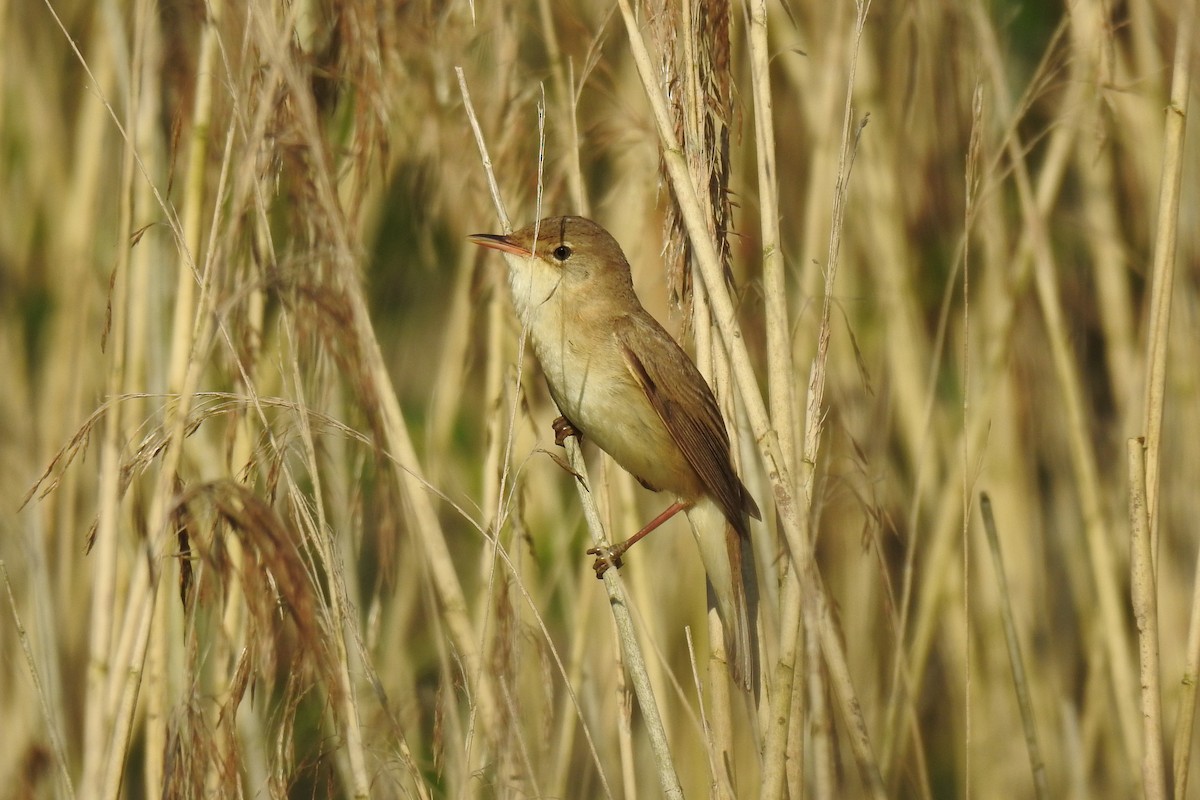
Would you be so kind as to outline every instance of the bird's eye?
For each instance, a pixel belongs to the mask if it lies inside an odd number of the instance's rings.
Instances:
[[[561,262],[565,262],[572,254],[571,248],[566,245],[560,245],[552,251],[553,258]]]

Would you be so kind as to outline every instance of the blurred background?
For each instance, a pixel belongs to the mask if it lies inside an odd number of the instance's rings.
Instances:
[[[623,244],[642,303],[690,349],[723,351],[702,310],[693,318],[687,242],[661,162],[662,145],[621,12],[612,2],[0,0],[0,557],[4,587],[0,631],[0,796],[639,797],[661,792],[642,717],[629,691],[573,480],[559,465],[550,424],[557,415],[509,305],[502,260],[468,244],[467,234],[501,231],[464,98],[465,86],[513,225],[567,212],[593,216]],[[703,571],[686,525],[674,521],[633,550],[622,572],[684,792],[688,797],[992,797],[1127,798],[1155,788],[1200,798],[1187,773],[1200,633],[1195,635],[1200,463],[1200,129],[1172,146],[1170,86],[1195,70],[1194,0],[874,2],[857,39],[853,2],[767,1],[765,41],[751,45],[752,4],[661,0],[634,6],[638,26],[725,256],[739,324],[781,440],[871,748],[864,762],[812,628],[796,630],[789,554],[743,399],[717,371],[746,480],[765,513],[756,529],[768,687],[756,712],[710,670]],[[1148,592],[1157,598],[1162,713],[1143,723],[1142,663],[1132,597],[1129,438],[1148,435],[1154,387],[1163,386],[1161,441],[1146,457],[1153,535]],[[593,491],[612,537],[622,539],[667,505],[587,446]],[[764,762],[773,705],[785,696],[781,771]],[[991,497],[1003,572],[985,539],[979,492]],[[1010,609],[1025,676],[1016,681],[1002,615]],[[708,730],[723,701],[733,720],[725,744]],[[825,388],[820,414],[806,413],[812,383]],[[1181,187],[1177,205],[1161,205],[1163,180]],[[1175,250],[1173,283],[1155,270]],[[1155,279],[1171,296],[1152,312]]]

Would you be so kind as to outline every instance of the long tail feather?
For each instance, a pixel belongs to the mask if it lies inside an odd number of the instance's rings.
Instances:
[[[704,497],[688,510],[687,515],[717,601],[717,609],[723,626],[725,650],[731,674],[735,681],[748,691],[758,691],[760,675],[757,633],[757,613],[758,595],[755,565],[749,540],[739,535],[714,502]]]

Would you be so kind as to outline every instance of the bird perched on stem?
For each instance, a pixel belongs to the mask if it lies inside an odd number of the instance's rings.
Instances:
[[[629,539],[606,549],[593,548],[597,577],[611,565],[618,567],[627,548],[680,511],[686,513],[717,600],[731,673],[747,689],[758,684],[756,620],[757,591],[748,517],[761,518],[760,511],[732,465],[729,436],[714,395],[691,359],[637,300],[628,263],[615,238],[593,221],[580,217],[567,216],[546,219],[507,235],[475,234],[470,241],[507,254],[513,302],[548,382],[549,390],[563,417],[554,424],[558,442],[575,431],[594,442],[648,489],[673,494],[675,502]]]

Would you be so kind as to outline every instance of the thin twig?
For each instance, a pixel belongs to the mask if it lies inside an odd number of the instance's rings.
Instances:
[[[1142,773],[1145,797],[1149,800],[1164,800],[1167,795],[1163,753],[1157,595],[1158,589],[1151,548],[1151,537],[1147,506],[1144,441],[1139,438],[1130,438],[1127,442],[1127,461],[1130,486],[1129,511],[1131,538],[1131,590],[1133,611],[1139,639],[1142,727]]]
[[[693,680],[693,684],[696,694],[702,732],[706,745],[704,749],[707,758],[713,794],[719,797],[734,797],[733,790],[727,778],[727,772],[723,769],[716,756],[720,751],[716,746],[713,733],[705,709],[702,680],[700,676],[692,634],[690,626],[685,626],[685,634]]]
[[[59,728],[55,721],[55,716],[51,710],[46,689],[42,682],[30,644],[28,635],[21,621],[5,561],[0,560],[0,570],[7,593],[17,635],[35,691],[41,705],[45,724],[51,740],[62,789],[66,792],[66,796],[73,799],[76,795],[73,783],[67,767],[66,751]]]
[[[1178,233],[1178,220],[1184,163],[1185,131],[1190,92],[1191,55],[1195,37],[1193,31],[1196,13],[1196,1],[1183,0],[1180,7],[1170,99],[1166,112],[1162,166],[1152,275],[1145,396],[1146,504],[1151,540],[1151,556],[1157,561],[1160,456],[1170,313],[1173,291]]]
[[[660,782],[665,795],[670,798],[683,798],[682,792],[671,754],[665,730],[634,628],[622,582],[617,569],[608,569],[603,577],[626,665],[636,693],[658,768]],[[568,437],[564,443],[570,467],[579,478],[576,482],[589,532],[596,547],[607,550],[608,542],[588,485],[586,467],[578,441],[575,437]],[[486,152],[486,145],[477,123],[462,68],[455,67],[468,116],[471,120],[490,186],[497,186]],[[492,192],[497,214],[506,231],[510,229],[507,215],[497,190]],[[506,259],[518,257],[505,254]]]
[[[1039,800],[1049,797],[1045,767],[1037,732],[1036,721],[1020,643],[1017,633],[1010,592],[990,497],[985,492],[980,494],[980,508],[1001,602],[1000,607],[1011,668],[1033,776],[1035,796]]]

